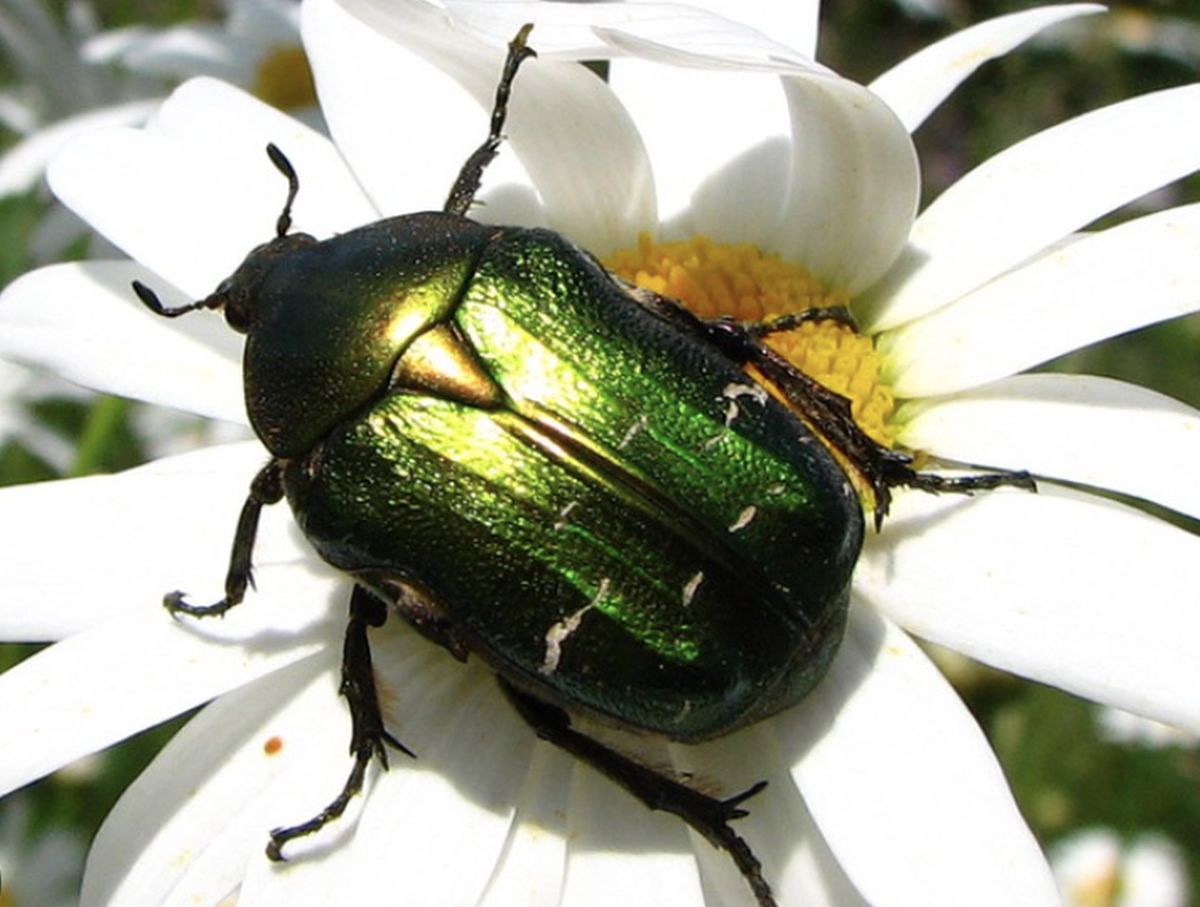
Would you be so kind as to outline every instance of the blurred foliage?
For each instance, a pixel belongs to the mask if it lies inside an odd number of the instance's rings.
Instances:
[[[1098,732],[1095,708],[1064,693],[974,666],[951,674],[995,746],[1025,814],[1045,844],[1078,828],[1101,823],[1128,835],[1155,829],[1170,835],[1189,855],[1194,891],[1200,892],[1200,750],[1195,746],[1153,747],[1106,742]],[[1071,29],[1070,40],[1037,40],[983,68],[943,104],[915,136],[923,162],[926,204],[962,174],[1018,140],[1082,112],[1149,91],[1195,81],[1200,67],[1200,41],[1188,38],[1200,25],[1200,2],[1129,3]],[[968,0],[826,0],[822,16],[821,60],[854,78],[867,82],[911,53],[965,25],[1035,4]],[[1142,384],[1200,407],[1200,320],[1192,318],[1157,326],[1067,356],[1049,367],[1112,376]],[[115,800],[183,719],[112,749],[84,771],[64,771],[32,787],[36,828],[68,825],[90,837]],[[122,469],[142,461],[148,452],[135,427],[135,404],[103,397],[86,402],[68,398],[42,400],[30,405],[37,420],[79,451],[66,474],[79,475]],[[0,201],[0,284],[29,268],[29,240],[45,202],[30,196]],[[189,16],[217,14],[217,0],[100,0],[93,5],[105,27],[137,23],[166,24]],[[20,444],[0,444],[0,485],[60,477],[57,470]],[[1115,215],[1120,219],[1160,207],[1200,200],[1200,178],[1193,177]],[[0,670],[37,651],[35,646],[0,646]],[[60,16],[66,0],[47,0]]]

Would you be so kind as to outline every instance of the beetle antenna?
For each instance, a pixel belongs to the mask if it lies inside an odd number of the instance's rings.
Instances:
[[[288,180],[288,192],[285,204],[282,211],[277,220],[276,229],[277,238],[286,235],[292,224],[291,210],[299,188],[298,176],[293,166],[284,153],[274,143],[268,143],[266,149],[268,156],[275,167]]]
[[[497,155],[499,146],[503,138],[502,131],[507,113],[507,107],[512,85],[519,67],[525,59],[536,56],[536,52],[526,44],[526,40],[533,27],[531,22],[522,26],[509,44],[508,52],[496,92],[488,137],[467,160],[460,171],[443,207],[445,212],[465,216],[480,185],[483,171]]]
[[[201,308],[215,308],[219,305],[211,301],[213,297],[173,308],[165,307],[155,292],[139,281],[134,280],[131,285],[139,300],[157,315],[173,318]]]

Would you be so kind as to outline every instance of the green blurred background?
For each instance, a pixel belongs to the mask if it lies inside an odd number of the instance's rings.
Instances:
[[[1051,847],[1082,829],[1104,826],[1130,841],[1150,832],[1167,835],[1184,855],[1193,893],[1200,891],[1200,750],[1194,740],[1116,742],[1103,732],[1096,707],[1060,692],[946,656],[942,663],[992,740],[1025,813],[1042,842]],[[953,95],[915,135],[924,166],[926,202],[981,161],[1018,140],[1079,113],[1149,91],[1196,81],[1200,63],[1200,0],[1114,5],[1109,13],[1051,33],[986,66]],[[118,795],[178,724],[147,733],[0,802],[0,865],[16,849],[31,859],[47,836],[66,834],[68,840],[88,841]],[[824,4],[820,59],[851,77],[866,82],[919,48],[966,25],[1034,4],[943,0],[836,0]],[[20,401],[36,424],[71,446],[67,461],[53,464],[12,438],[0,445],[0,485],[119,470],[145,461],[152,454],[141,406],[126,400],[52,392]],[[1200,407],[1200,319],[1191,318],[1153,327],[1070,355],[1048,367],[1110,376],[1142,384]],[[29,245],[47,205],[44,192],[0,199],[0,283],[34,266]],[[103,28],[144,23],[162,26],[189,18],[220,19],[224,6],[195,0],[93,0],[92,9]],[[1200,179],[1193,177],[1126,208],[1109,221],[1200,199]],[[207,427],[199,420],[169,424],[175,439],[203,439]],[[1121,892],[1119,885],[1097,888],[1085,907],[1114,907]],[[35,650],[31,646],[0,646],[0,668],[7,668]],[[0,59],[0,73],[10,87],[21,75],[8,59]],[[58,883],[70,891],[81,867],[63,867]],[[5,18],[22,0],[0,0],[0,28]],[[47,0],[46,9],[63,22],[65,3]],[[83,255],[86,244],[78,241],[66,254]],[[1200,531],[1195,522],[1172,517],[1190,531]],[[48,895],[45,903],[71,903]],[[7,132],[4,148],[18,138]],[[1,894],[0,907],[12,906]]]

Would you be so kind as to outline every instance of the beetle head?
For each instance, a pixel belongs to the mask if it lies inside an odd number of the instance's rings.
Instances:
[[[200,303],[202,307],[222,310],[226,321],[233,330],[244,334],[250,331],[255,323],[256,303],[263,280],[277,262],[301,249],[315,244],[317,240],[309,234],[297,233],[279,236],[253,249],[234,273],[220,283],[215,292]]]
[[[318,242],[311,235],[302,233],[289,234],[292,207],[299,188],[298,178],[292,164],[278,147],[271,143],[266,146],[266,152],[272,163],[288,182],[288,191],[285,203],[276,223],[276,237],[254,248],[230,277],[221,282],[214,293],[199,301],[174,308],[165,307],[154,292],[138,280],[131,285],[141,301],[156,314],[167,317],[174,317],[199,309],[222,309],[229,326],[239,333],[249,333],[255,321],[255,301],[264,278],[279,260],[300,249]]]

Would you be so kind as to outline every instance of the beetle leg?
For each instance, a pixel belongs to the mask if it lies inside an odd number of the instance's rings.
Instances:
[[[243,506],[235,533],[225,585],[225,597],[215,604],[204,606],[190,605],[183,600],[184,592],[176,591],[164,595],[163,604],[172,615],[185,614],[194,617],[220,616],[242,602],[247,585],[253,585],[251,558],[257,532],[260,512],[263,506],[277,503],[283,496],[281,461],[272,460],[255,477],[251,484],[250,492]]]
[[[518,690],[502,678],[498,678],[501,688],[523,718],[541,738],[561,748],[595,768],[624,788],[649,808],[673,813],[702,835],[715,847],[727,851],[751,888],[760,907],[777,907],[777,903],[763,874],[761,864],[747,843],[730,827],[729,822],[749,814],[740,804],[764,789],[766,782],[759,782],[738,795],[722,800],[701,793],[612,749],[571,727],[569,717],[565,711]]]
[[[524,60],[537,54],[525,42],[534,25],[530,23],[523,25],[510,43],[500,80],[497,86],[488,137],[472,154],[463,166],[448,196],[443,211],[465,216],[480,185],[483,171],[497,155],[503,137],[502,132],[507,113],[507,106],[512,85],[519,67]]]
[[[355,585],[350,602],[350,613],[344,640],[340,693],[347,700],[352,726],[350,749],[354,764],[341,791],[320,813],[305,822],[272,830],[266,850],[267,856],[274,861],[285,861],[281,849],[288,841],[314,833],[341,816],[352,798],[361,792],[367,768],[372,758],[377,758],[384,769],[388,768],[387,744],[412,757],[416,755],[385,729],[377,693],[367,632],[368,628],[382,626],[387,619],[387,606],[362,586]]]
[[[775,333],[793,330],[806,323],[815,322],[833,321],[857,330],[857,326],[847,306],[828,306],[811,308],[779,316],[766,321],[740,323],[740,328],[752,337],[762,337]]]
[[[779,354],[760,343],[754,335],[735,322],[725,320],[697,321],[710,340],[735,360],[754,367],[784,396],[831,445],[848,458],[870,485],[874,496],[874,518],[877,531],[889,509],[892,487],[905,486],[932,493],[945,492],[969,494],[1008,485],[1036,492],[1036,484],[1028,472],[996,470],[962,477],[946,477],[920,472],[912,466],[912,456],[881,445],[864,432],[853,418],[849,401],[797,369]]]

